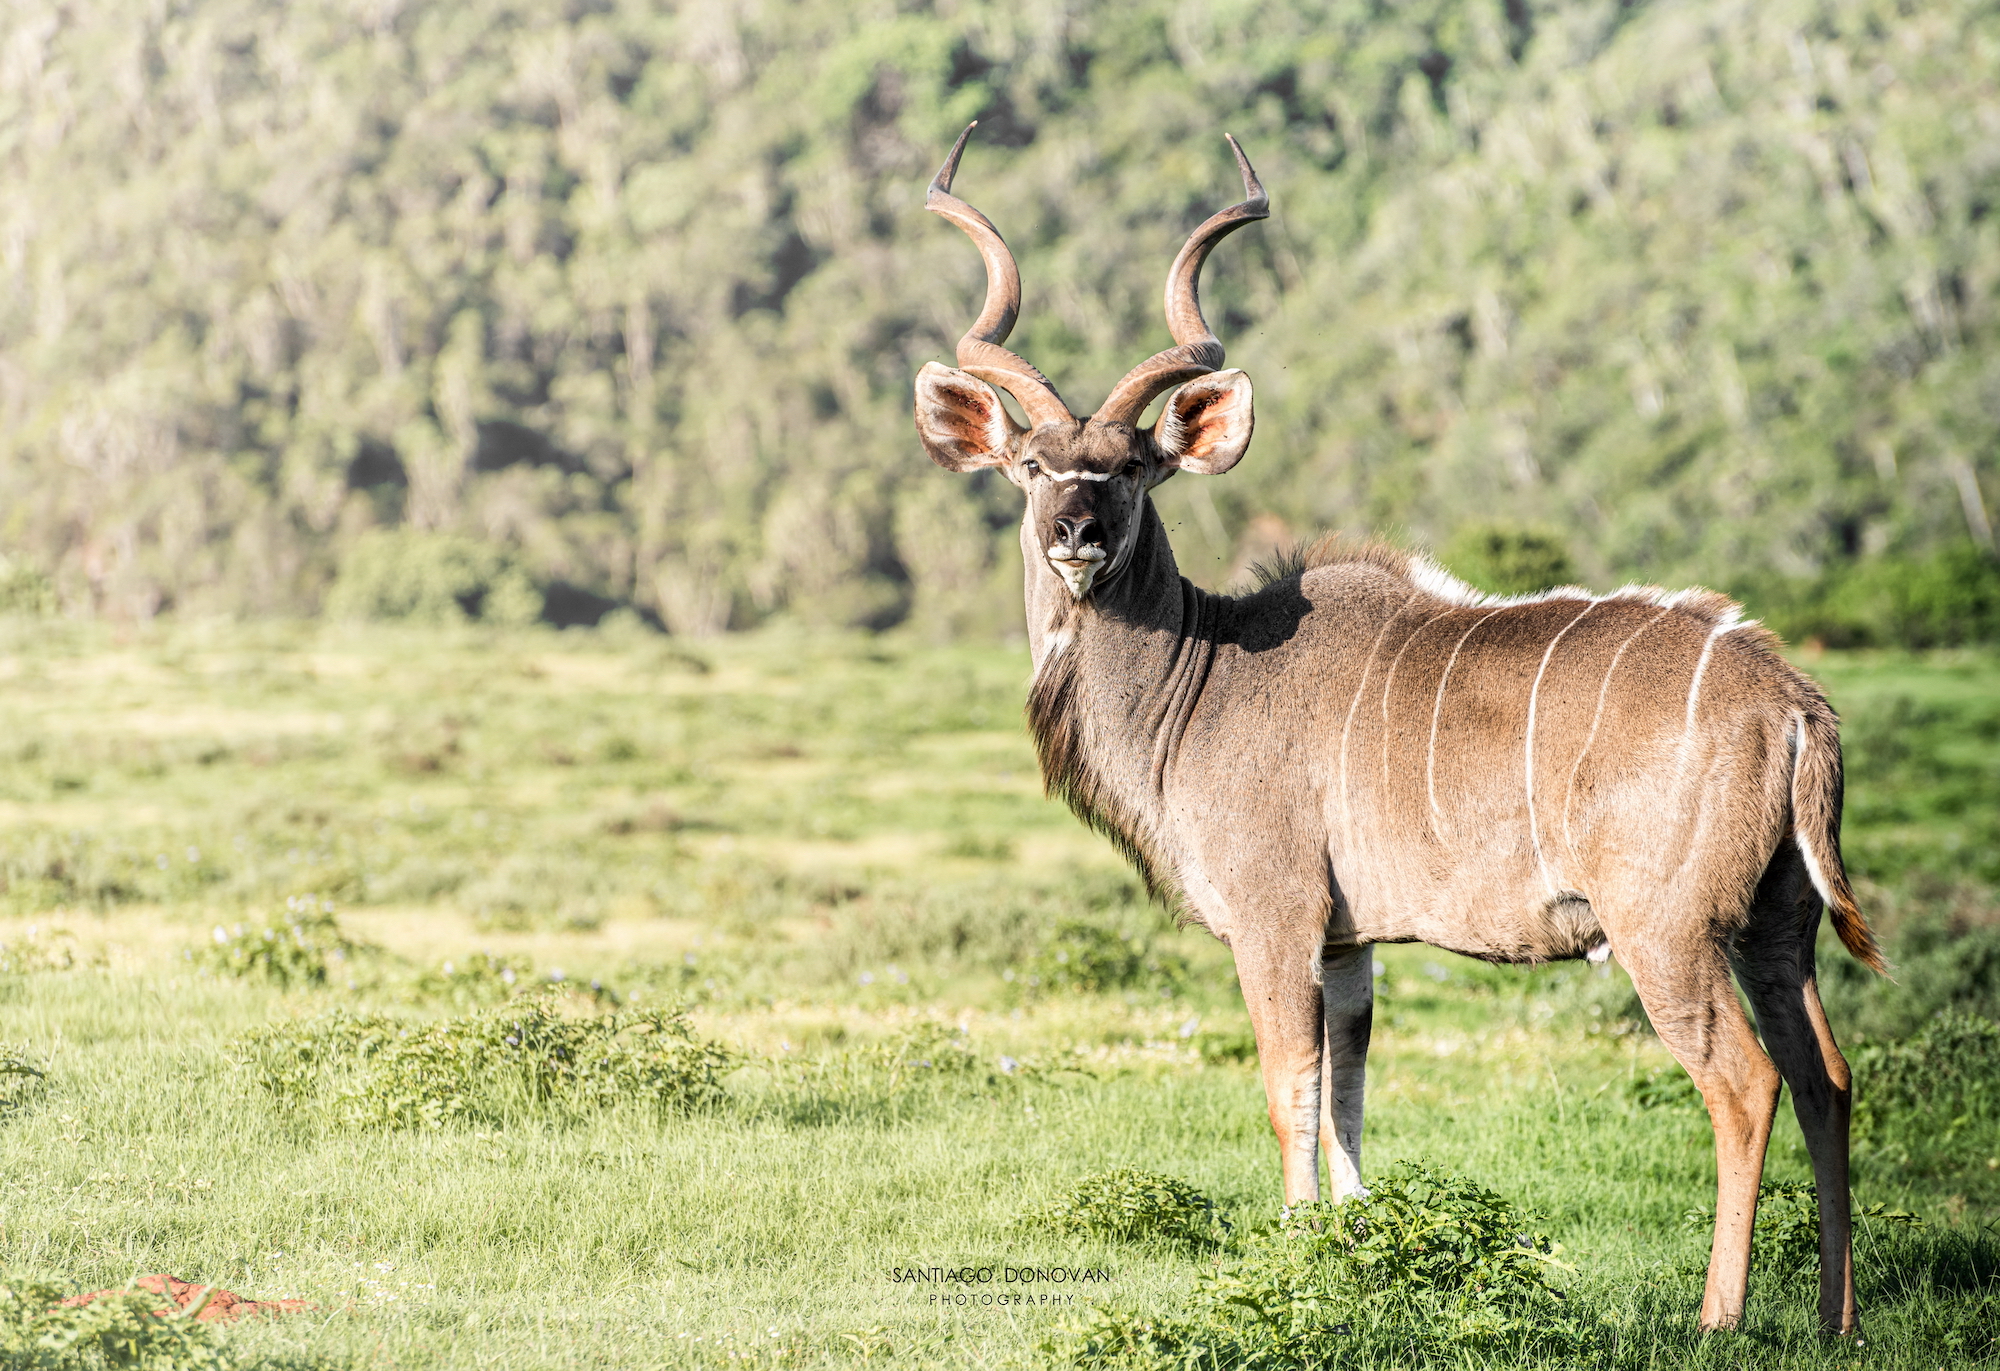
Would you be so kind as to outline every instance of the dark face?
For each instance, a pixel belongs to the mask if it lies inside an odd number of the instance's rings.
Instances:
[[[997,466],[1027,497],[1023,542],[1040,551],[1049,568],[1079,601],[1117,574],[1131,556],[1147,492],[1180,470],[1213,475],[1231,468],[1247,448],[1254,424],[1249,380],[1240,370],[1209,374],[1183,384],[1168,397],[1157,424],[1147,429],[1092,419],[1051,421],[1024,432],[987,384],[972,374],[932,363],[919,372],[916,387],[916,425],[927,452],[940,465],[957,472]]]
[[[1172,471],[1160,465],[1147,435],[1121,425],[1100,427],[1078,423],[1068,426],[1048,425],[1021,439],[1015,459],[1006,465],[1006,475],[1028,497],[1025,523],[1032,545],[1042,550],[1049,565],[1077,599],[1085,597],[1097,583],[1110,579],[1128,560],[1146,492]]]

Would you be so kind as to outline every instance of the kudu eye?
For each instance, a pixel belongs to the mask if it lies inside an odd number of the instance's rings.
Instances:
[[[1144,468],[1143,463],[1140,459],[1135,458],[1127,462],[1121,473],[1127,477],[1136,477],[1142,474]]]
[[[1021,467],[1024,474],[1030,476],[1038,474],[1041,469],[1040,463],[1034,459],[1028,459],[1022,462]]]

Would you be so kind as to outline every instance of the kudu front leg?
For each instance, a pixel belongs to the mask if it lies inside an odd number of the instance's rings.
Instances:
[[[1318,1150],[1322,1108],[1321,1101],[1323,1036],[1321,991],[1316,976],[1319,930],[1315,927],[1311,941],[1281,933],[1265,936],[1241,935],[1232,942],[1239,981],[1253,1025],[1271,1122],[1280,1146],[1286,1206],[1319,1200]]]
[[[1321,987],[1325,1042],[1321,1087],[1320,1140],[1328,1160],[1333,1198],[1337,1201],[1365,1193],[1360,1174],[1365,1068],[1372,1030],[1373,988],[1372,949],[1367,946],[1326,950],[1322,957]]]

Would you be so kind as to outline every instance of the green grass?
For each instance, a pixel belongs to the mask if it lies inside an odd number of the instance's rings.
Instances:
[[[0,1053],[44,1073],[0,1075],[0,1260],[16,1275],[92,1290],[157,1270],[321,1308],[221,1335],[228,1356],[274,1366],[1043,1365],[1087,1300],[1166,1317],[1278,1217],[1278,1167],[1226,951],[1146,905],[1109,849],[1043,798],[1018,713],[1027,662],[1019,651],[766,635],[697,646],[619,634],[185,625],[144,629],[0,625]],[[1561,1244],[1570,1301],[1616,1365],[1852,1366],[1856,1351],[1819,1342],[1806,1275],[1759,1269],[1745,1332],[1701,1340],[1692,1332],[1707,1241],[1682,1216],[1715,1199],[1708,1125],[1612,968],[1494,969],[1419,947],[1384,951],[1366,1169],[1415,1158],[1495,1190]],[[1850,848],[1872,912],[1890,929],[1937,933],[1910,966],[1962,965],[1994,924],[2000,661],[1831,656],[1812,665],[1850,721]],[[1973,1084],[1946,1150],[1909,1145],[1935,1122],[1903,1109],[1857,1154],[1856,1198],[1925,1219],[1864,1234],[1860,1266],[1870,1365],[1917,1368],[1991,1355],[1970,1331],[1996,1323],[2000,1140]],[[492,1072],[496,1007],[537,986],[579,1024],[688,1002],[695,1033],[732,1053],[721,1098],[626,1099],[510,1085]],[[262,1086],[245,1035],[338,1012],[442,1026],[381,1068],[347,1061],[302,1105]],[[1022,1222],[1125,1167],[1187,1183],[1233,1225],[1225,1248]],[[1882,1041],[1887,1063],[1923,1059],[1888,1043],[1922,1025],[1931,995],[1992,1016],[1982,985],[1936,971],[1894,989],[1834,983],[1836,1031]],[[1077,1303],[935,1305],[965,1287],[895,1279],[900,1270],[993,1266],[1107,1269],[1108,1283],[978,1286]],[[339,1103],[385,1072],[418,1095],[473,1042],[485,1094],[431,1128],[422,1109],[351,1110]],[[1798,1130],[1781,1114],[1769,1179],[1810,1179]],[[1473,1345],[1467,1364],[1517,1364]]]

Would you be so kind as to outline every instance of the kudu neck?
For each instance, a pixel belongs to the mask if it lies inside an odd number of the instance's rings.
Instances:
[[[1028,559],[1027,608],[1036,671],[1027,709],[1046,784],[1093,826],[1108,834],[1134,860],[1154,894],[1169,899],[1179,858],[1165,838],[1163,795],[1189,720],[1200,699],[1215,657],[1215,600],[1180,577],[1163,525],[1148,500],[1141,512],[1131,556],[1115,575],[1080,604],[1048,569],[1035,539],[1023,537]]]
[[[1196,616],[1189,613],[1204,594],[1183,580],[1162,522],[1149,497],[1140,511],[1131,555],[1113,577],[1080,603],[1050,570],[1038,542],[1024,526],[1022,544],[1026,575],[1027,626],[1032,659],[1038,676],[1066,653],[1074,656],[1072,666],[1088,675],[1109,671],[1128,689],[1147,680],[1149,664],[1165,671],[1176,654],[1176,646]],[[1158,664],[1148,661],[1158,653]]]

